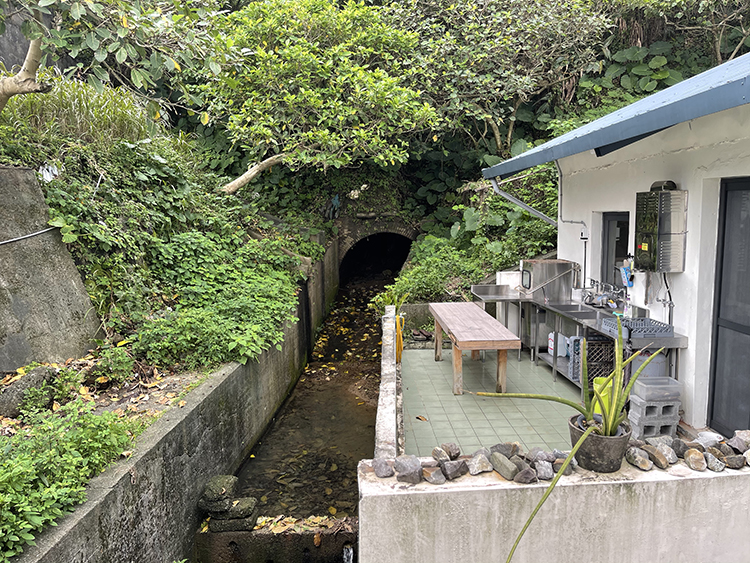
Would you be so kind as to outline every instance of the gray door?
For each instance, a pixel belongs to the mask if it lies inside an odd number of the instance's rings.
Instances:
[[[721,192],[715,309],[713,328],[712,383],[711,401],[709,418],[711,427],[729,437],[735,429],[750,429],[750,178],[723,180]]]

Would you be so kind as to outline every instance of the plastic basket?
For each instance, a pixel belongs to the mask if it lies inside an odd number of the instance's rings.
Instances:
[[[634,338],[669,338],[674,336],[674,330],[671,325],[648,318],[622,318],[623,339]],[[618,333],[617,318],[607,318],[602,320],[601,325],[601,330],[617,338]]]
[[[607,377],[613,369],[615,356],[614,351],[614,344],[609,338],[590,335],[587,339],[587,363],[590,386],[593,385],[593,379],[599,377]],[[581,359],[582,337],[570,337],[569,342],[570,360],[568,366],[568,370],[569,378],[574,381],[580,381],[580,377],[582,364]]]

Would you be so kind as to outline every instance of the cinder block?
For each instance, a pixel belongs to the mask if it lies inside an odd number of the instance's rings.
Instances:
[[[679,410],[681,403],[679,400],[664,401],[647,401],[637,396],[631,394],[630,399],[630,413],[641,419],[645,420],[662,417],[679,417]]]
[[[639,426],[631,423],[632,432],[631,437],[634,439],[642,439],[664,435],[669,435],[674,438],[676,435],[677,423],[671,424],[657,424],[645,423]]]
[[[663,416],[644,417],[632,411],[628,414],[628,418],[631,424],[642,427],[647,424],[656,426],[659,425],[670,425],[679,423],[679,414],[675,415]]]

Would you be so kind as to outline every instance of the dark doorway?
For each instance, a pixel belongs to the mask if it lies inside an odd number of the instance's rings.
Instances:
[[[617,287],[623,287],[620,269],[628,255],[629,225],[629,212],[603,213],[602,271],[601,276],[601,281]]]
[[[722,181],[719,220],[716,291],[713,327],[711,394],[709,419],[711,427],[727,436],[731,436],[734,430],[750,428],[750,316],[750,294],[748,283],[750,275],[750,177]]]
[[[343,286],[353,280],[363,278],[370,278],[386,272],[390,272],[395,275],[402,267],[408,255],[412,240],[402,235],[391,233],[378,233],[367,237],[357,242],[345,255],[340,266],[340,285]]]

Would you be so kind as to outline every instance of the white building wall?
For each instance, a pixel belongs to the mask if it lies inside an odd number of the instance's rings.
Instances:
[[[668,274],[674,304],[674,325],[677,332],[688,336],[689,348],[680,352],[678,377],[683,383],[684,420],[695,428],[707,425],[710,360],[720,180],[724,178],[750,176],[750,106],[746,105],[681,124],[602,157],[596,157],[593,151],[565,158],[558,162],[561,174],[560,207],[561,220],[558,233],[558,258],[583,262],[583,243],[580,239],[581,225],[565,221],[584,221],[590,230],[587,254],[587,278],[599,279],[601,262],[602,212],[630,211],[629,251],[634,250],[635,193],[648,190],[655,181],[673,180],[679,189],[688,191],[688,228],[685,272]],[[649,301],[646,291],[647,273],[636,273],[634,285],[630,293],[633,304],[649,308],[651,318],[668,322],[668,309],[660,303]],[[651,282],[660,284],[660,275],[650,274]],[[666,292],[662,290],[657,297],[664,298]]]

